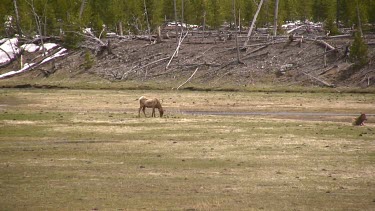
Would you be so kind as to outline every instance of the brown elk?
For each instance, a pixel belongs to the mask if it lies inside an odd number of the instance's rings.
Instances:
[[[159,111],[160,118],[161,117],[163,116],[164,111],[159,100],[157,98],[149,99],[145,98],[147,97],[141,96],[139,99],[140,106],[139,109],[138,117],[140,117],[140,114],[141,110],[142,110],[146,118],[145,108],[152,108],[152,117],[155,117],[155,109],[156,107]]]

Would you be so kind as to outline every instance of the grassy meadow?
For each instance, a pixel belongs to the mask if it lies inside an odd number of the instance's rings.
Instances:
[[[375,116],[369,115],[365,126],[351,126],[352,119],[361,112],[375,114],[375,94],[323,93],[226,92],[139,90],[79,90],[57,89],[0,89],[0,210],[226,210],[375,210]],[[151,110],[147,110],[148,117],[138,117],[138,99],[141,95],[160,98],[166,111],[164,118],[150,118]],[[187,113],[195,111],[237,113],[237,115],[194,115]],[[239,115],[244,112],[254,112],[254,115]],[[268,115],[256,115],[263,112]]]

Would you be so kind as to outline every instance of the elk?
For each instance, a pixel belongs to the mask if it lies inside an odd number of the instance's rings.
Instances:
[[[145,109],[148,108],[152,108],[152,117],[155,117],[155,109],[156,107],[159,111],[160,118],[161,116],[162,118],[164,111],[159,100],[157,98],[149,99],[145,98],[147,97],[141,96],[139,99],[140,106],[139,108],[138,117],[140,117],[140,115],[141,109],[146,117]]]

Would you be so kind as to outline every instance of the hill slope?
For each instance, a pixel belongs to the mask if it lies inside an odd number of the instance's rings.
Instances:
[[[236,41],[229,36],[189,34],[182,42],[177,54],[170,60],[177,47],[176,38],[165,39],[158,43],[152,44],[147,40],[136,37],[107,38],[105,42],[110,41],[111,51],[105,51],[96,54],[86,49],[70,50],[67,56],[55,59],[53,63],[45,64],[33,70],[14,77],[0,80],[3,87],[12,84],[52,83],[57,86],[67,83],[94,82],[99,82],[105,84],[116,81],[126,84],[148,84],[161,85],[172,88],[176,88],[188,80],[184,87],[194,86],[203,87],[245,87],[261,85],[286,85],[344,87],[375,87],[375,66],[373,61],[375,57],[375,50],[374,45],[369,45],[370,64],[359,70],[355,70],[345,56],[345,48],[354,40],[350,37],[321,37],[313,39],[304,37],[301,42],[302,36],[296,36],[292,42],[288,37],[280,37],[274,38],[260,35],[253,37],[246,50],[242,49],[238,52],[240,59],[238,63]],[[14,63],[1,70],[1,73],[11,70],[17,69],[18,63]],[[372,43],[373,35],[365,37],[368,43]],[[243,43],[245,36],[239,38],[239,43]],[[32,54],[24,56],[31,58]],[[170,65],[166,68],[169,61]]]

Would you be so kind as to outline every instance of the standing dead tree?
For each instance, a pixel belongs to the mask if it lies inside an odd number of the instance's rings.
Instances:
[[[26,1],[29,6],[31,7],[33,15],[34,15],[35,23],[36,23],[37,31],[41,37],[43,36],[41,24],[41,20],[35,9],[34,2],[34,0],[30,0],[32,1]],[[44,42],[43,39],[39,39],[41,40],[41,45],[44,46]],[[45,53],[45,49],[43,48],[44,53]]]
[[[174,9],[175,23],[175,27],[176,39],[176,43],[178,43],[178,37],[177,39],[178,31],[177,16],[177,9],[176,0],[174,0]]]
[[[235,31],[235,38],[237,53],[237,63],[241,63],[240,58],[240,51],[238,43],[238,31],[237,27],[236,14],[236,4],[235,0],[232,1],[233,7],[233,15],[234,19]]]
[[[256,20],[261,8],[264,1],[265,0],[261,0],[259,4],[256,12],[253,19],[249,30],[247,36],[247,38],[243,46],[243,48],[247,48],[246,47],[250,39],[253,29],[255,25]]]
[[[150,39],[150,43],[152,42],[151,37],[151,33],[149,20],[147,8],[146,4],[146,0],[143,1],[144,5],[145,15],[147,24],[148,34]]]
[[[13,0],[14,7],[16,19],[16,23],[19,36],[22,37],[22,32],[20,24],[20,20],[19,11],[17,4],[17,0]]]
[[[275,4],[274,17],[274,30],[273,28],[274,32],[274,36],[277,36],[277,27],[278,23],[277,25],[278,19],[278,10],[279,0],[275,0]]]
[[[79,14],[79,20],[83,19],[82,18],[83,13],[85,8],[86,2],[86,0],[82,0]]]

